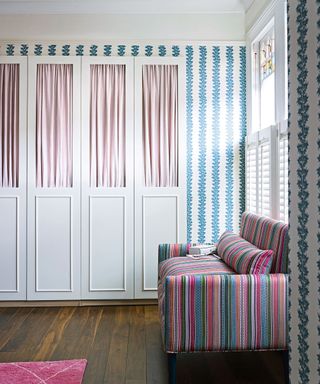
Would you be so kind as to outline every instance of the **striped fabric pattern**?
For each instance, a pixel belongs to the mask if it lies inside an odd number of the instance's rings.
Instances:
[[[222,261],[214,256],[202,256],[198,258],[184,257],[180,257],[163,261],[159,266],[159,277],[160,281],[164,281],[167,276],[195,275],[208,274],[233,274],[235,273],[232,268],[231,268]]]
[[[159,244],[158,249],[158,261],[159,263],[167,259],[174,257],[182,256],[186,256],[186,254],[188,254],[190,247],[196,244],[188,243],[178,243],[174,244]]]
[[[229,231],[226,231],[220,238],[217,247],[217,253],[225,263],[237,272],[241,274],[264,274],[269,273],[272,265],[273,254],[273,250],[263,250],[259,249],[254,245],[245,240],[240,236]]]
[[[242,216],[241,221],[240,236],[260,249],[265,250],[273,250],[273,261],[271,269],[271,273],[287,273],[288,263],[288,225],[282,222],[274,220],[268,217],[261,216],[246,212]]]
[[[166,352],[173,353],[180,352],[242,350],[287,349],[287,294],[288,288],[287,275],[283,274],[265,275],[211,275],[191,275],[167,276],[165,282],[159,286],[159,301],[163,339]]]
[[[159,263],[167,259],[180,256],[186,256],[189,252],[190,247],[193,246],[198,245],[198,243],[173,243],[171,244],[160,244],[158,247],[158,261]],[[205,243],[205,245],[214,245],[211,243]]]

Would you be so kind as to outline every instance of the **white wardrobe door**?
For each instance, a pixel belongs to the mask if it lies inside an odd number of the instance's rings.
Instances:
[[[184,62],[179,58],[137,58],[135,62],[135,194],[135,298],[157,298],[158,260],[158,244],[163,243],[176,243],[186,241],[186,217],[185,162],[186,154],[185,150],[184,107]]]
[[[133,149],[134,145],[133,124],[133,58],[112,58],[84,57],[82,63],[82,157],[83,161],[82,172],[82,297],[88,299],[128,299],[133,298],[133,278],[134,272],[133,263],[134,241],[133,231],[134,213],[133,185],[134,165]]]
[[[22,57],[0,57],[0,185],[0,287],[0,300],[26,300],[26,295],[26,111],[27,89],[27,59]]]
[[[29,57],[29,89],[28,108],[29,116],[28,161],[29,178],[28,191],[28,291],[27,296],[29,300],[57,300],[80,299],[80,138],[80,58],[74,57]]]

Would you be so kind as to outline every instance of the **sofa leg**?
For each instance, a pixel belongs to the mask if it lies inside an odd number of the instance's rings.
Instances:
[[[168,355],[168,359],[169,377],[169,384],[176,384],[176,354],[174,353],[169,353]]]
[[[285,384],[290,384],[289,375],[289,351],[287,350],[281,352],[282,356],[284,370],[285,378]]]

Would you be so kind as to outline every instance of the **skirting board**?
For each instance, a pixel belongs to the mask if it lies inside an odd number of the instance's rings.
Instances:
[[[158,301],[157,299],[153,299],[137,300],[131,299],[133,300],[90,300],[68,301],[0,301],[0,307],[59,307],[96,306],[119,306],[142,305],[157,305]]]

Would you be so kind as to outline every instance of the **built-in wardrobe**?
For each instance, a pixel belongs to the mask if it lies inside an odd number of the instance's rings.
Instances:
[[[185,164],[186,152],[184,128],[184,65],[180,58],[133,57],[46,57],[42,56],[18,57],[0,57],[0,300],[67,300],[156,298],[157,294],[157,244],[164,242],[182,242],[186,240],[186,217]]]

